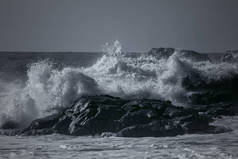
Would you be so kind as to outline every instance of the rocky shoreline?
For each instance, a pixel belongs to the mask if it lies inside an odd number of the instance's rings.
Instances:
[[[151,99],[135,99],[131,100],[123,99],[106,95],[99,96],[83,96],[80,98],[73,104],[69,107],[64,109],[53,115],[43,118],[34,120],[26,129],[8,129],[10,128],[14,128],[14,123],[6,123],[1,133],[7,135],[42,135],[55,133],[78,136],[96,135],[111,136],[111,135],[123,137],[157,137],[172,136],[197,133],[222,133],[232,130],[222,127],[215,126],[210,124],[213,120],[215,118],[223,116],[233,116],[238,114],[238,108],[232,104],[221,104],[223,103],[204,105],[199,105],[191,107],[181,107],[175,106],[168,101],[155,100]]]

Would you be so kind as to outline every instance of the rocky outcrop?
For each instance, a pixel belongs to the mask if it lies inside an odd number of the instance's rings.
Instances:
[[[152,48],[148,53],[148,55],[153,55],[155,57],[160,58],[158,59],[162,58],[166,58],[166,59],[170,57],[175,51],[175,49],[173,48]]]
[[[173,48],[153,48],[146,54],[151,55],[157,58],[158,59],[164,58],[162,59],[167,59],[172,55],[175,53],[177,53],[177,57],[178,56],[193,60],[194,61],[210,61],[210,59],[208,55],[203,53],[204,54],[200,53],[190,50],[181,50]]]
[[[34,120],[28,128],[17,132],[17,134],[26,135],[38,135],[56,133],[79,136],[86,135],[98,135],[103,134],[107,136],[113,134],[117,136],[130,137],[138,137],[151,136],[155,137],[172,136],[190,133],[220,133],[229,130],[213,126],[208,123],[212,122],[214,117],[218,117],[222,115],[237,115],[238,113],[237,107],[230,105],[219,104],[198,106],[190,108],[177,107],[166,101],[147,99],[141,99],[129,100],[108,96],[84,96],[74,103],[72,106],[57,114],[40,119]]]
[[[200,74],[195,74],[195,73],[187,76],[183,78],[181,83],[183,88],[187,91],[190,92],[194,92],[190,94],[188,101],[194,104],[210,104],[222,102],[233,103],[238,103],[238,96],[237,92],[238,88],[238,75],[233,74],[233,76],[229,77],[224,76],[223,79],[219,80],[216,79],[212,80],[207,80],[206,78],[202,78]]]

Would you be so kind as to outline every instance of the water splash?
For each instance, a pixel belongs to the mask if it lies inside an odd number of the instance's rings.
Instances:
[[[108,43],[108,42],[103,45],[102,48],[103,52],[109,55],[110,56],[121,56],[122,54],[122,48],[121,43],[117,40],[115,40],[113,44]]]
[[[187,103],[193,90],[189,90],[184,85],[184,81],[188,76],[190,80],[189,86],[191,85],[200,91],[200,84],[208,85],[213,82],[220,81],[238,76],[238,67],[237,63],[231,63],[225,62],[213,63],[208,60],[201,60],[200,56],[190,53],[185,53],[176,49],[168,56],[161,56],[158,54],[139,54],[135,56],[126,55],[126,53],[122,53],[122,47],[118,40],[111,44],[107,43],[102,47],[105,54],[90,67],[67,67],[59,68],[55,67],[53,63],[48,60],[39,61],[30,65],[26,75],[28,79],[25,85],[9,87],[8,91],[13,92],[7,96],[5,105],[0,114],[4,114],[14,120],[27,124],[32,120],[38,117],[41,117],[49,113],[47,110],[53,110],[56,108],[66,107],[83,95],[90,95],[107,94],[127,98],[153,98],[172,101],[174,103]]]

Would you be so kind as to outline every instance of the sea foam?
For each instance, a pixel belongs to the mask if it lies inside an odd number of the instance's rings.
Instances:
[[[70,66],[59,68],[55,66],[53,61],[47,60],[41,60],[30,65],[27,72],[27,81],[23,84],[14,84],[16,83],[7,84],[8,88],[5,92],[4,99],[5,103],[1,102],[2,108],[0,114],[1,119],[0,124],[7,120],[11,120],[19,122],[21,127],[28,125],[33,119],[44,116],[50,113],[50,110],[56,110],[60,108],[69,106],[82,95],[95,95],[106,94],[126,98],[152,98],[164,100],[169,100],[173,103],[185,104],[189,102],[190,95],[197,90],[190,90],[184,86],[184,78],[191,77],[192,84],[196,86],[196,82],[201,83],[200,80],[205,85],[215,81],[221,81],[225,79],[231,79],[238,76],[238,67],[237,63],[221,62],[212,62],[203,55],[199,55],[189,52],[174,49],[169,56],[160,56],[161,54],[142,53],[134,56],[122,52],[120,43],[116,41],[112,44],[106,44],[104,47],[105,54],[92,65],[88,67],[72,67]]]

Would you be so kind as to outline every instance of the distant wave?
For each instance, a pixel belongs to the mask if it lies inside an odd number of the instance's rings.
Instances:
[[[13,83],[9,84],[5,91],[8,92],[5,99],[5,103],[0,103],[5,105],[5,109],[1,109],[1,123],[5,120],[12,120],[19,121],[23,127],[29,124],[29,122],[38,117],[41,117],[53,110],[71,105],[71,103],[83,95],[88,95],[107,94],[124,98],[152,98],[172,101],[181,105],[200,104],[205,104],[209,102],[222,102],[235,100],[236,96],[234,92],[238,88],[237,84],[238,78],[238,63],[231,60],[227,61],[212,62],[207,55],[198,53],[191,51],[172,49],[152,49],[150,52],[134,56],[121,52],[121,44],[116,40],[112,45],[107,44],[104,49],[105,54],[92,65],[87,67],[72,67],[70,66],[58,68],[53,61],[45,60],[41,60],[30,65],[27,71],[27,80],[25,84]]]

